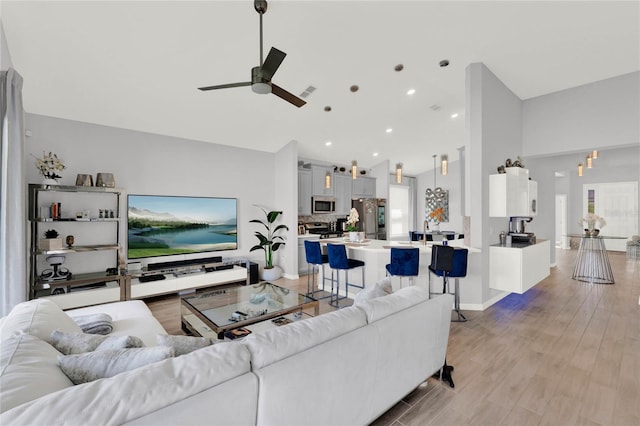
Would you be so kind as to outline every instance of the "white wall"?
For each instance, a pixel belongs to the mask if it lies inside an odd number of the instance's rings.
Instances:
[[[77,173],[87,173],[95,176],[97,172],[110,172],[115,175],[116,186],[134,194],[180,195],[230,197],[238,199],[238,250],[218,252],[225,257],[249,255],[249,249],[257,242],[253,234],[256,229],[254,224],[248,224],[249,220],[259,217],[255,204],[280,208],[284,211],[284,219],[295,225],[297,217],[297,200],[291,194],[298,194],[293,189],[297,182],[288,175],[294,176],[283,164],[292,157],[290,169],[295,170],[297,156],[291,153],[295,146],[286,148],[276,155],[263,152],[91,124],[31,114],[27,114],[26,125],[32,135],[26,139],[25,154],[27,162],[26,175],[28,183],[37,183],[41,181],[30,154],[41,156],[43,151],[53,151],[62,159],[67,167],[62,174],[61,185],[74,185]],[[297,267],[288,250],[285,254],[285,273],[297,274]],[[251,258],[263,265],[265,260],[261,251],[250,253]],[[276,189],[286,181],[290,187],[276,198]],[[296,252],[297,246],[294,234],[286,248]],[[120,225],[125,230],[126,222]],[[172,260],[170,256],[162,260]],[[279,171],[276,175],[276,163]]]
[[[526,100],[523,105],[523,154],[528,157],[542,155],[590,150],[596,147],[602,149],[640,143],[640,71]]]
[[[508,228],[508,218],[490,218],[488,202],[489,190],[489,175],[497,172],[496,168],[508,158],[514,159],[522,153],[522,101],[494,75],[484,64],[475,63],[468,66],[466,70],[466,139],[465,143],[467,184],[466,207],[471,218],[470,231],[471,237],[470,246],[482,249],[482,288],[469,288],[462,292],[461,303],[484,304],[498,294],[489,288],[489,245],[498,242],[499,232]]]
[[[297,258],[298,254],[297,227],[298,190],[297,155],[298,150],[296,141],[291,141],[275,154],[275,180],[273,184],[274,196],[274,202],[272,208],[283,211],[282,219],[282,223],[288,226],[289,230],[286,234],[286,245],[277,251],[277,264],[283,268],[285,272],[285,277],[292,279],[298,278],[298,273]],[[265,176],[263,182],[269,184],[269,177]]]
[[[7,43],[6,38],[1,20],[0,23],[0,70],[6,70],[13,67],[13,65]]]

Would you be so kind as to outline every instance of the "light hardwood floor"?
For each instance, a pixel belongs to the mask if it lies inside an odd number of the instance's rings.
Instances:
[[[571,280],[576,251],[557,250],[557,267],[552,268],[550,276],[523,295],[512,294],[483,312],[466,311],[468,322],[451,324],[447,361],[456,367],[453,373],[455,389],[434,379],[427,380],[373,423],[377,426],[433,425],[640,425],[640,260],[628,260],[624,253],[608,252],[617,283],[613,285],[590,284]],[[180,333],[178,298],[153,300],[150,306],[169,333]],[[301,292],[306,291],[306,276],[298,280],[278,280],[278,284]],[[324,300],[321,304],[321,313],[332,309]]]

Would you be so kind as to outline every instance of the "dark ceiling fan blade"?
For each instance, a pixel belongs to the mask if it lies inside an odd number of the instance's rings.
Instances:
[[[198,90],[205,91],[219,89],[238,87],[245,86],[251,86],[253,82],[242,82],[238,83],[233,83],[220,85],[203,87],[198,88]]]
[[[291,103],[299,108],[306,104],[306,101],[296,96],[276,85],[271,82],[272,92],[273,94]]]
[[[286,53],[283,52],[274,47],[272,47],[263,64],[262,63],[261,72],[262,77],[268,81],[270,81],[277,70],[286,56]]]

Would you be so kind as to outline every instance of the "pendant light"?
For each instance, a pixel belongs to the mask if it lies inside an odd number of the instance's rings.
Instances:
[[[403,169],[402,171],[403,164],[401,163],[397,163],[396,166],[396,183],[400,184],[402,181]]]
[[[587,154],[586,160],[587,168],[590,169],[592,168],[592,156],[590,153],[588,156]]]
[[[593,150],[591,155],[593,159],[597,159],[598,157],[598,150],[594,150],[596,149]]]
[[[351,171],[352,179],[356,179],[357,177],[357,161],[353,159],[351,167]]]
[[[441,155],[441,173],[444,177],[445,176],[448,174],[448,157],[445,153],[445,155]]]
[[[328,171],[327,170],[325,177],[325,187],[326,189],[330,189],[331,187],[331,173]]]
[[[578,163],[578,176],[581,177],[583,176],[583,165],[580,161],[580,163]]]

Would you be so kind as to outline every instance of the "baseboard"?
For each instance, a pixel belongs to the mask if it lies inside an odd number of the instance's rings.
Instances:
[[[468,304],[460,303],[460,309],[463,310],[479,311],[483,311],[499,301],[510,294],[509,292],[499,292],[495,295],[493,297],[486,301],[481,304]]]

